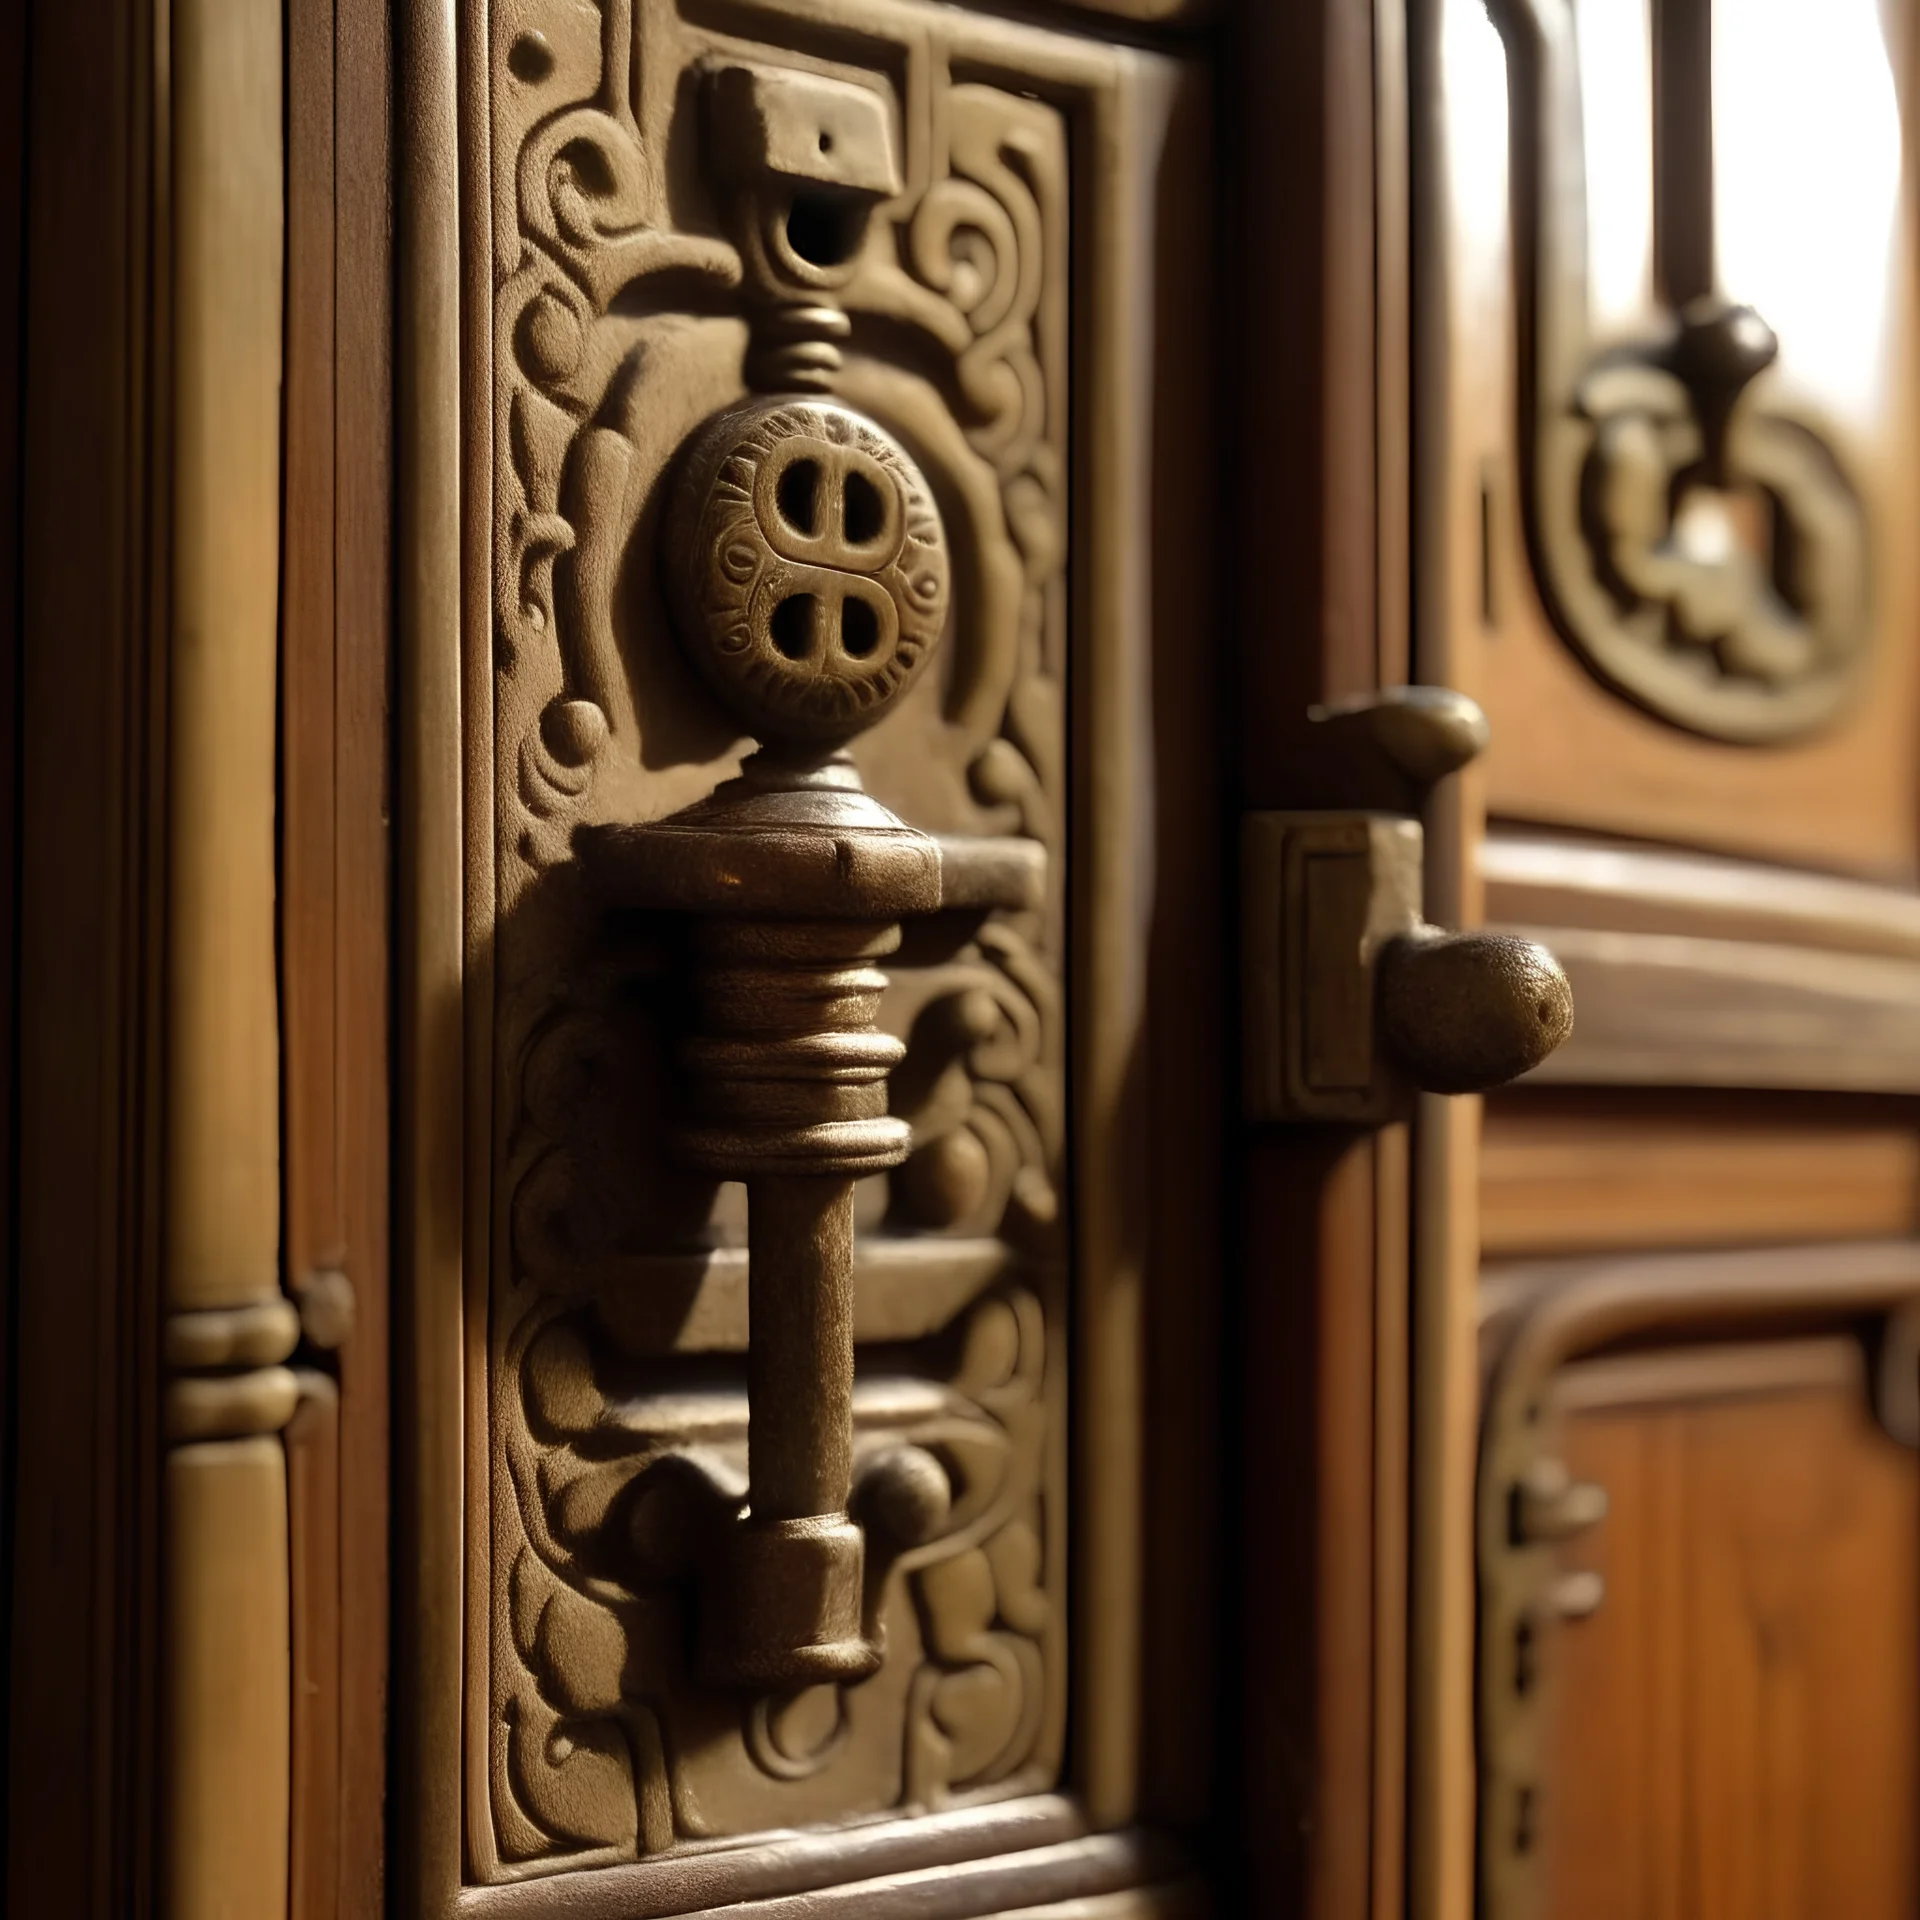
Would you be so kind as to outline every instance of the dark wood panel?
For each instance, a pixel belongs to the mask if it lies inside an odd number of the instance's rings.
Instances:
[[[1244,1560],[1237,1579],[1242,1780],[1249,1884],[1268,1889],[1268,1911],[1356,1917],[1369,1912],[1374,1839],[1375,1355],[1376,1266],[1383,1254],[1376,1216],[1382,1169],[1374,1138],[1315,1128],[1311,1137],[1277,1134],[1248,1158],[1247,1244],[1266,1264],[1266,1283],[1253,1286],[1239,1330],[1243,1396]]]
[[[22,328],[24,317],[24,258],[27,7],[18,5],[0,14],[0,1090],[0,1247],[6,1251],[0,1262],[0,1618],[4,1618],[11,1588],[13,1491],[12,1330],[16,1276],[15,1108],[17,1041],[17,959],[19,870],[19,701],[21,666]],[[0,1857],[4,1857],[8,1747],[0,1742]],[[0,1716],[7,1696],[7,1664],[0,1659]]]
[[[332,1635],[333,1646],[301,1655],[331,1678],[332,1695],[295,1694],[295,1745],[307,1768],[294,1804],[292,1912],[318,1920],[378,1910],[384,1879],[388,1478],[388,836],[391,562],[390,64],[386,9],[375,0],[297,0],[288,13],[288,225],[281,677],[281,950],[286,1279],[301,1305],[310,1354],[335,1376],[339,1398],[326,1473],[304,1484],[306,1541],[331,1543],[319,1564],[334,1590],[324,1605],[307,1593],[306,1632]]]
[[[1920,1839],[1912,1813],[1920,1788],[1920,1469],[1873,1425],[1855,1384],[1673,1406],[1581,1410],[1567,1417],[1568,1465],[1609,1490],[1610,1515],[1567,1559],[1604,1575],[1607,1595],[1598,1613],[1558,1637],[1559,1697],[1541,1812],[1550,1887],[1544,1909],[1560,1920],[1845,1914],[1852,1920],[1911,1915],[1920,1899]]]
[[[23,340],[21,653],[19,1110],[33,1119],[19,1136],[12,1567],[6,1911],[116,1919],[149,1913],[153,1897],[154,1620],[158,1494],[158,971],[166,655],[161,516],[152,511],[156,474],[165,470],[165,353],[157,279],[154,87],[158,48],[153,10],[132,0],[26,8],[26,250]]]
[[[1920,1121],[1901,1103],[1666,1091],[1524,1089],[1493,1096],[1487,1102],[1481,1155],[1481,1240],[1487,1257],[1894,1236],[1920,1228]]]

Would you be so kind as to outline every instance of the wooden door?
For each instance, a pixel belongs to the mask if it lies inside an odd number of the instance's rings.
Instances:
[[[1481,1420],[1476,1528],[1478,1896],[1487,1915],[1912,1913],[1915,1904],[1914,1429],[1911,1420],[1916,999],[1914,674],[1911,14],[1904,8],[1526,4],[1428,8],[1417,49],[1428,196],[1427,569],[1440,673],[1481,697],[1493,728],[1471,801],[1488,823],[1473,858],[1489,921],[1535,931],[1566,964],[1579,1008],[1573,1039],[1517,1088],[1487,1100],[1479,1155]]]
[[[1915,1778],[1916,835],[1905,8],[1859,4],[1790,32],[1754,1],[1562,6],[1559,0],[461,0],[34,0],[0,119],[0,257],[20,295],[4,393],[4,834],[9,1288],[4,1340],[8,1913],[339,1916],[1395,1916],[1911,1912]]]

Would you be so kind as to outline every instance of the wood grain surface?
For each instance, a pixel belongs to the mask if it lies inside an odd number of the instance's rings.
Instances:
[[[386,13],[376,0],[296,0],[287,13],[289,91],[279,833],[286,1270],[338,1386],[338,1407],[301,1428],[306,1479],[295,1478],[296,1552],[333,1593],[295,1592],[309,1627],[335,1644],[311,1651],[332,1691],[296,1695],[291,1907],[295,1920],[328,1920],[378,1909],[384,1876],[388,1512],[389,850],[391,524],[390,61]],[[315,1316],[316,1286],[331,1292],[332,1327]]]
[[[1558,1920],[1676,1920],[1843,1914],[1854,1920],[1911,1915],[1920,1896],[1920,1835],[1911,1813],[1920,1789],[1920,1665],[1913,1624],[1920,1607],[1920,1467],[1872,1424],[1857,1383],[1753,1397],[1585,1410],[1568,1418],[1569,1466],[1607,1487],[1612,1507],[1604,1523],[1568,1554],[1568,1563],[1600,1570],[1608,1588],[1599,1613],[1559,1636],[1560,1695],[1541,1826],[1549,1856],[1546,1910]]]
[[[1920,1123],[1899,1103],[1747,1094],[1527,1089],[1494,1096],[1487,1102],[1481,1156],[1481,1242],[1487,1257],[1901,1235],[1920,1227]]]

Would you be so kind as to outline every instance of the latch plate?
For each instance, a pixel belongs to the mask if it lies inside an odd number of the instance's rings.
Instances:
[[[1386,943],[1421,929],[1423,834],[1418,820],[1383,812],[1256,812],[1245,816],[1242,833],[1244,1052],[1244,1100],[1249,1119],[1375,1123],[1391,1117],[1408,1092],[1408,1081],[1378,1037],[1378,963]]]

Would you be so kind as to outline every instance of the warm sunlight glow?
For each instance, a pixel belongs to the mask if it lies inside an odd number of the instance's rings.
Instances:
[[[1650,300],[1653,230],[1653,161],[1651,49],[1647,0],[1578,0],[1575,16],[1580,66],[1587,192],[1589,294],[1594,328],[1603,333],[1642,319]]]
[[[1856,418],[1869,417],[1885,392],[1884,363],[1890,317],[1883,293],[1896,234],[1902,138],[1889,56],[1875,0],[1715,0],[1713,77],[1719,279],[1726,295],[1758,307],[1782,339],[1782,366],[1793,386]]]
[[[1443,84],[1447,103],[1449,187],[1457,218],[1465,229],[1459,240],[1479,257],[1502,249],[1508,216],[1509,118],[1505,52],[1499,34],[1482,6],[1469,2],[1445,7],[1442,37]]]

